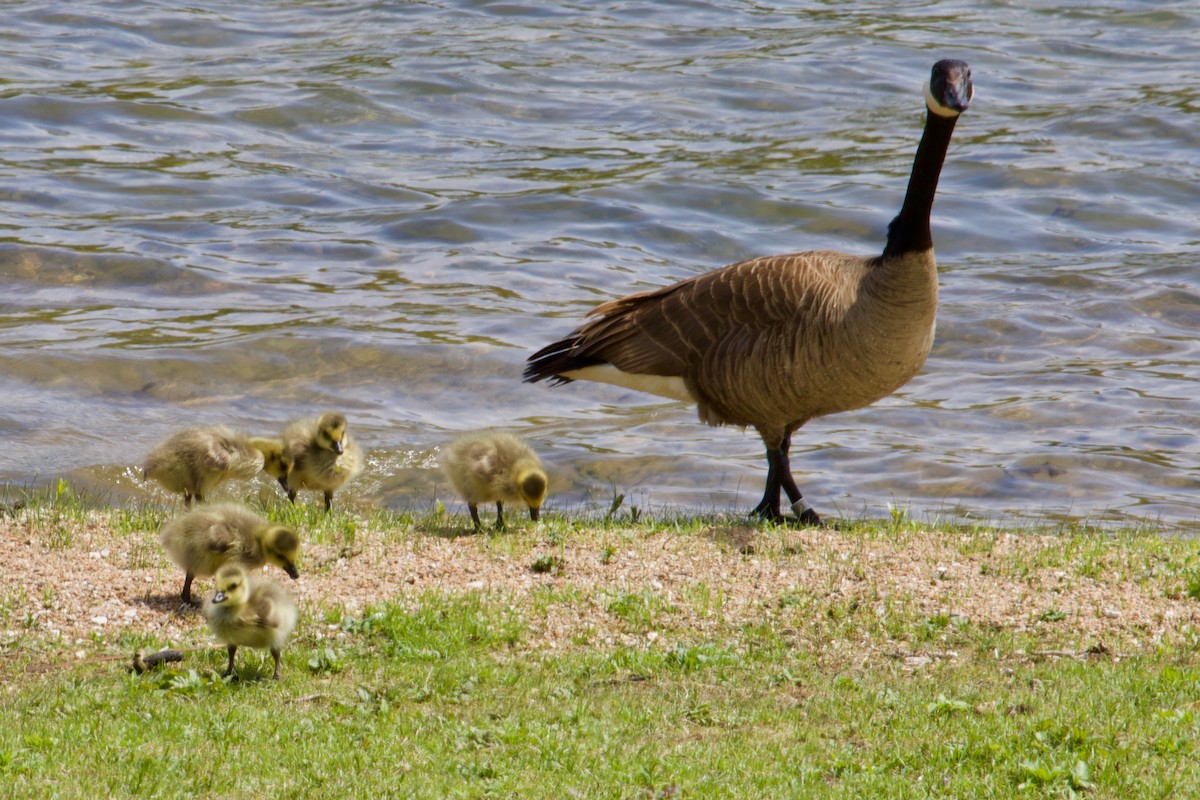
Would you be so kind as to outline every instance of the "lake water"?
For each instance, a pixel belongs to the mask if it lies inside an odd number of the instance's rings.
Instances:
[[[344,410],[370,457],[367,472],[346,494],[358,502],[417,509],[453,497],[435,468],[437,449],[459,430],[503,426],[530,438],[553,472],[553,511],[603,511],[615,492],[647,510],[747,510],[759,498],[766,467],[755,432],[701,427],[691,407],[609,387],[524,385],[519,376],[528,353],[568,332],[595,303],[753,256],[821,248],[876,254],[901,200],[923,118],[922,84],[934,60],[955,56],[972,64],[977,97],[955,131],[932,221],[942,280],[937,343],[922,373],[895,395],[869,408],[812,422],[795,436],[792,461],[804,493],[825,516],[887,516],[890,503],[919,516],[988,520],[1160,521],[1186,531],[1200,524],[1200,20],[1196,2],[583,2],[196,2],[186,6],[135,2],[6,2],[0,61],[0,481],[16,488],[63,476],[105,490],[118,502],[150,497],[133,470],[154,442],[182,424],[225,422],[257,433],[330,407]]]

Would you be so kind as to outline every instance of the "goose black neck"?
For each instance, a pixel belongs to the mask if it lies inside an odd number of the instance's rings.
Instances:
[[[927,110],[926,124],[916,154],[904,202],[900,212],[889,225],[887,244],[883,253],[884,258],[899,256],[908,253],[928,250],[933,247],[930,225],[930,216],[940,174],[957,117],[945,117]]]

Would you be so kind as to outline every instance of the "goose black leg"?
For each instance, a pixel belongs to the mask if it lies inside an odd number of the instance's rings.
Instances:
[[[777,523],[783,520],[781,511],[780,494],[782,486],[779,474],[778,462],[781,456],[786,465],[787,457],[782,448],[776,449],[768,447],[766,451],[768,470],[764,494],[759,504],[753,509],[751,513],[771,522]]]
[[[767,520],[778,523],[784,520],[781,510],[781,490],[786,493],[797,520],[800,524],[817,526],[821,524],[820,516],[804,500],[791,472],[789,454],[791,438],[790,432],[783,439],[779,448],[767,448],[768,472],[764,495],[758,506],[752,512]]]

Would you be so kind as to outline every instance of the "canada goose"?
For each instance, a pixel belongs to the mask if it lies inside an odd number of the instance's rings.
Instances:
[[[504,529],[503,502],[522,502],[528,506],[531,520],[537,521],[547,493],[548,483],[546,474],[538,458],[528,445],[513,435],[486,431],[464,435],[453,442],[442,452],[441,461],[444,471],[456,489],[466,502],[476,529],[481,529],[482,525],[478,512],[478,504],[495,501],[497,510],[496,528]]]
[[[212,489],[229,478],[252,479],[263,467],[263,456],[250,442],[247,437],[224,426],[194,427],[176,432],[155,446],[147,456],[143,468],[143,479],[154,479],[171,492],[183,492],[185,507],[190,507],[193,500],[201,502]]]
[[[333,493],[361,472],[363,459],[361,448],[348,436],[346,418],[341,413],[327,412],[316,419],[295,421],[286,426],[282,437],[287,453],[292,458],[292,470],[287,480],[288,497],[294,503],[298,489],[310,489],[323,491],[326,512],[331,509]]]
[[[292,460],[285,450],[283,439],[256,437],[249,439],[249,444],[261,453],[263,461],[262,471],[277,480],[286,492],[288,488],[287,480],[292,468]]]
[[[929,218],[939,176],[957,118],[967,108],[974,92],[968,64],[944,59],[934,64],[925,91],[926,121],[901,210],[889,226],[886,244],[880,256],[857,256],[822,250],[751,259],[689,278],[672,285],[606,302],[589,312],[591,319],[566,337],[531,355],[523,376],[528,383],[550,378],[553,386],[579,379],[615,384],[697,404],[700,420],[708,425],[754,426],[765,444],[768,467],[765,492],[754,513],[780,522],[780,489],[786,491],[793,510],[802,524],[820,524],[820,517],[804,499],[790,471],[789,452],[792,434],[810,419],[871,404],[908,382],[922,366],[933,342],[938,290]]]
[[[201,506],[166,522],[160,530],[160,539],[170,558],[185,571],[185,580],[181,594],[185,602],[192,603],[191,586],[194,577],[212,575],[227,562],[239,563],[252,570],[269,562],[281,568],[295,580],[298,576],[296,565],[300,548],[299,537],[293,528],[271,523],[244,505],[233,503],[222,503]]]
[[[281,673],[281,652],[296,622],[297,614],[293,601],[285,590],[269,578],[250,574],[239,564],[226,564],[217,571],[215,578],[216,592],[204,605],[204,614],[210,628],[218,639],[227,645],[229,660],[225,676],[234,675],[234,661],[238,646],[268,648],[274,660],[273,680],[279,680]]]

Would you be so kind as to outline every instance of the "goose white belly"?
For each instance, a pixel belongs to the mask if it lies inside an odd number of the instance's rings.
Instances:
[[[631,373],[625,372],[610,364],[600,364],[562,373],[562,377],[574,380],[584,380],[609,384],[644,392],[675,400],[694,403],[698,400],[692,395],[681,377]]]

